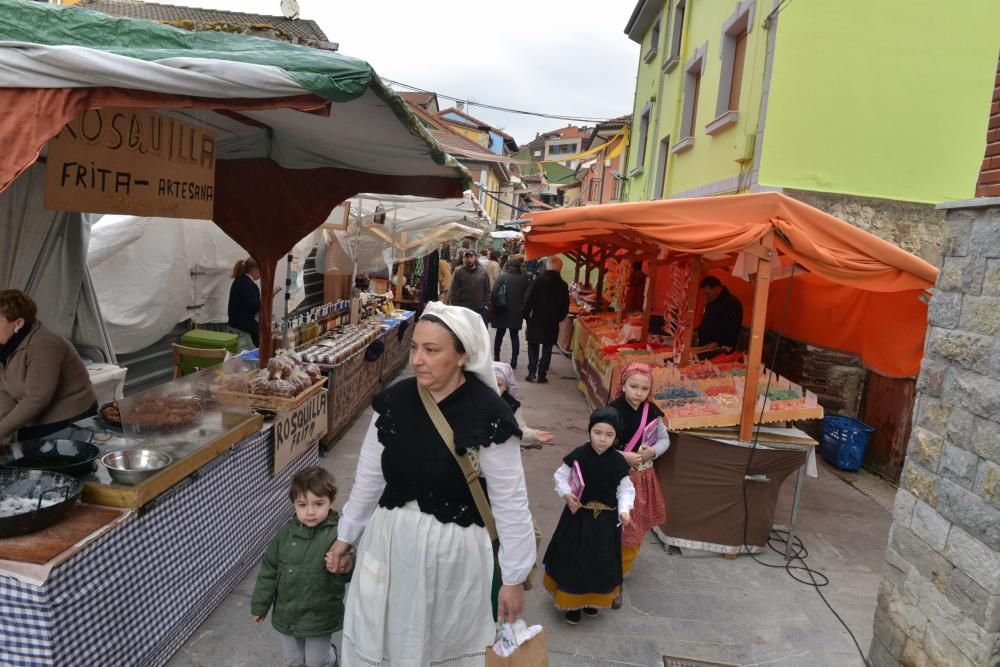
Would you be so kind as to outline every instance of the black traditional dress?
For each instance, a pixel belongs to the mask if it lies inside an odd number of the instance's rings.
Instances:
[[[588,607],[599,608],[610,608],[614,597],[619,594],[623,579],[619,529],[619,512],[617,494],[619,485],[628,475],[629,467],[617,451],[610,449],[600,456],[589,443],[574,450],[562,460],[570,469],[577,463],[582,474],[584,485],[581,501],[582,506],[574,515],[566,506],[543,559],[545,568],[544,585],[554,599],[557,608],[567,611]]]

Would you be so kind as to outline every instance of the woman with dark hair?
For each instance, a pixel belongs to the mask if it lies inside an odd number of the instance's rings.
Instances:
[[[97,398],[85,365],[70,341],[46,328],[37,318],[37,306],[28,295],[18,290],[2,290],[0,294],[0,443],[16,433],[19,440],[43,438],[70,425],[75,421],[96,414]]]
[[[494,575],[494,555],[487,527],[494,522],[499,544],[498,559],[501,585],[496,593],[498,618],[514,621],[524,610],[523,584],[535,562],[535,540],[520,453],[520,430],[510,407],[500,397],[492,365],[488,334],[480,315],[468,309],[429,302],[414,330],[409,361],[415,377],[402,380],[373,399],[375,414],[364,439],[351,495],[343,510],[337,539],[327,556],[327,568],[336,573],[349,571],[352,545],[357,545],[357,561],[347,601],[341,660],[343,667],[366,665],[419,665],[446,664],[450,667],[482,666],[485,647],[493,642],[495,630],[491,591]],[[489,517],[481,514],[473,489],[484,481],[489,495]],[[480,477],[468,481],[458,458],[469,454]]]
[[[247,349],[259,347],[259,324],[258,319],[260,310],[261,292],[255,281],[260,279],[260,272],[258,263],[252,257],[236,262],[231,275],[233,282],[230,289],[228,308],[228,324],[235,332],[240,334],[240,349]]]

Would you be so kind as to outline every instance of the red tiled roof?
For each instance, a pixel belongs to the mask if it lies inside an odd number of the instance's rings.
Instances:
[[[326,36],[315,21],[302,19],[288,19],[282,16],[276,16],[178,6],[148,2],[126,2],[114,0],[81,0],[77,6],[99,11],[108,15],[117,17],[148,20],[158,22],[194,21],[210,23],[214,22],[253,26],[271,26],[289,36],[324,42],[328,41]],[[278,8],[276,1],[273,7]]]
[[[464,159],[477,159],[472,154],[478,154],[482,156],[482,159],[495,160],[497,156],[480,145],[465,137],[449,130],[431,130],[430,132],[435,139],[446,149],[453,149],[461,152],[455,156],[460,162]]]
[[[422,107],[432,101],[436,95],[431,92],[402,91],[398,93],[405,101],[413,105]]]
[[[456,107],[450,107],[439,112],[438,116],[445,120],[450,120],[444,117],[449,114],[455,114],[465,119],[470,123],[483,128],[487,128],[499,134],[506,139],[513,140],[513,137],[501,130],[472,116]]]

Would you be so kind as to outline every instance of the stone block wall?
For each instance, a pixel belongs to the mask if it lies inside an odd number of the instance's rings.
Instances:
[[[949,211],[946,221],[950,238],[943,248],[943,269],[930,305],[928,336],[919,380],[913,427],[887,548],[869,658],[874,666],[992,666],[1000,664],[1000,335],[1000,208],[968,208]]]

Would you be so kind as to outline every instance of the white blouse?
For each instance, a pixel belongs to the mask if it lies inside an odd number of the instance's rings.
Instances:
[[[522,465],[519,438],[513,437],[507,441],[478,449],[478,458],[481,474],[485,478],[500,543],[499,562],[503,584],[508,585],[520,584],[527,578],[536,560],[536,547],[533,525],[529,507],[524,473]],[[365,436],[360,453],[354,484],[350,496],[341,513],[337,538],[353,545],[357,544],[378,504],[386,483],[382,473],[381,458],[384,447],[378,440],[375,413]]]
[[[634,506],[635,498],[636,494],[634,486],[629,477],[625,475],[620,482],[617,488],[616,493],[619,514],[631,512]],[[554,474],[555,486],[556,493],[562,498],[567,494],[572,492],[569,482],[571,472],[569,467],[564,463],[557,470]]]

